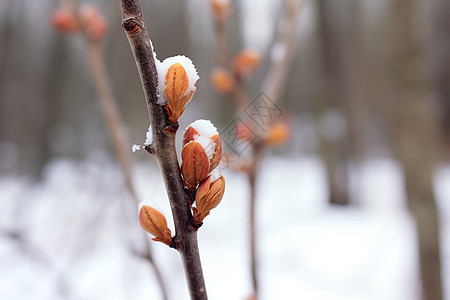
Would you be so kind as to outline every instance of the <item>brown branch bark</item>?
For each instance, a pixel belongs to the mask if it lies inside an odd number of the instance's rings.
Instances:
[[[184,190],[175,147],[175,133],[166,133],[164,129],[169,126],[167,115],[163,106],[158,104],[157,85],[158,87],[157,71],[153,55],[153,51],[139,0],[121,0],[122,16],[122,24],[133,52],[143,87],[154,138],[153,143],[156,158],[160,166],[172,211],[176,233],[174,237],[174,246],[181,254],[188,282],[191,299],[207,299],[206,291],[199,254],[197,239],[197,231],[192,228],[193,220],[190,208],[190,197]]]

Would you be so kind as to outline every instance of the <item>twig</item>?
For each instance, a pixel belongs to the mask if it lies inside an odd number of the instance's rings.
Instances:
[[[286,83],[286,78],[293,59],[295,47],[295,35],[297,31],[298,19],[299,13],[303,0],[287,0],[285,6],[284,15],[279,26],[280,30],[273,46],[269,69],[262,84],[262,89],[273,102],[277,102]],[[252,143],[252,153],[250,167],[247,173],[250,187],[249,220],[250,250],[251,271],[253,290],[253,299],[258,299],[258,269],[256,233],[256,191],[259,167],[263,157],[265,144],[259,139]],[[225,29],[222,23],[216,21],[214,25],[218,50],[219,61],[226,67],[230,68],[229,48],[225,40]],[[235,103],[240,111],[243,111],[246,106],[250,103],[250,99],[243,86],[240,80],[236,80],[236,86],[233,93],[228,95]],[[259,137],[265,133],[251,121],[246,123]],[[243,113],[242,117],[244,121],[248,121],[247,115]]]
[[[132,175],[131,159],[128,139],[126,129],[121,117],[115,100],[112,91],[108,78],[100,43],[97,41],[92,41],[85,37],[90,71],[92,75],[93,80],[99,99],[103,113],[111,139],[115,154],[116,159],[123,174],[126,187],[130,194],[132,199],[137,203],[139,202],[133,182]],[[163,299],[168,300],[168,293],[161,273],[153,258],[151,245],[144,231],[142,235],[145,242],[146,253],[145,258],[148,260],[152,267],[162,294]]]
[[[269,97],[273,101],[278,101],[282,90],[286,85],[286,78],[293,59],[295,47],[295,43],[298,24],[298,18],[301,5],[302,7],[303,0],[287,0],[285,7],[284,16],[279,26],[280,30],[272,49],[270,66],[262,85],[262,89]]]
[[[116,103],[112,94],[110,85],[107,76],[100,44],[96,42],[87,41],[87,52],[90,69],[105,119],[114,149],[117,160],[124,175],[125,184],[131,195],[134,199],[138,199],[136,193],[133,183],[132,178],[130,150],[127,146],[128,144],[128,140],[125,127],[121,119]]]
[[[190,197],[184,190],[175,147],[175,133],[164,131],[169,125],[167,114],[163,106],[158,104],[157,85],[158,87],[157,70],[155,64],[151,42],[148,35],[141,7],[139,0],[121,0],[122,16],[122,25],[127,36],[134,55],[144,92],[153,133],[153,144],[156,158],[160,166],[172,211],[176,233],[173,239],[174,247],[179,251],[182,257],[187,278],[191,299],[201,300],[207,298],[197,241],[197,231],[192,227],[193,219],[190,208]]]

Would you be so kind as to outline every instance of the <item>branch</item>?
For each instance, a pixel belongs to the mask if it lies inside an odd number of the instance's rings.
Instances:
[[[184,190],[175,147],[175,138],[176,132],[165,131],[170,125],[165,109],[162,105],[157,104],[158,99],[157,88],[158,84],[157,71],[153,55],[153,51],[150,39],[148,35],[143,14],[139,0],[121,0],[122,16],[122,25],[127,36],[134,55],[144,92],[153,133],[153,144],[156,158],[160,166],[172,211],[176,233],[173,239],[175,248],[179,251],[182,256],[188,282],[190,293],[192,299],[207,299],[197,242],[197,232],[192,228],[193,220],[190,208],[190,197]]]
[[[281,91],[286,85],[286,77],[291,66],[294,54],[296,36],[298,24],[298,18],[301,5],[302,7],[303,0],[287,0],[286,2],[284,16],[281,21],[279,26],[280,30],[272,49],[271,56],[271,60],[268,72],[262,84],[262,89],[272,101],[278,101]]]
[[[120,116],[119,111],[114,98],[112,94],[110,85],[108,80],[99,42],[87,41],[87,51],[90,69],[105,119],[111,139],[115,154],[120,167],[123,171],[126,186],[132,197],[137,201],[137,197],[132,178],[131,164],[130,149],[126,146],[129,144],[125,127]]]

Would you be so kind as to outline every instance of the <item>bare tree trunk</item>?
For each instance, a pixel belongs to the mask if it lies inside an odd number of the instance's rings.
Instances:
[[[438,216],[432,186],[432,177],[435,153],[437,126],[433,110],[429,87],[424,70],[424,59],[423,46],[420,39],[420,30],[415,26],[418,19],[417,8],[419,1],[392,0],[391,38],[392,46],[392,59],[391,63],[394,87],[396,120],[396,145],[399,159],[402,163],[409,206],[416,222],[418,237],[420,261],[420,269],[422,281],[422,294],[424,300],[443,300],[442,292],[440,262]]]
[[[323,76],[323,89],[320,101],[322,103],[315,105],[315,113],[319,126],[326,114],[328,110],[341,112],[343,105],[343,92],[342,69],[338,47],[338,38],[330,11],[329,0],[317,0],[318,24],[318,29],[320,37],[320,46]],[[329,188],[329,200],[331,204],[347,205],[349,202],[348,179],[347,171],[348,155],[346,144],[345,136],[341,136],[331,140],[325,132],[325,134],[319,130],[319,151],[327,171],[327,176]]]
[[[431,48],[431,52],[433,65],[434,81],[436,92],[439,102],[441,126],[447,151],[447,157],[450,157],[450,37],[447,30],[450,28],[450,2],[447,0],[431,0],[432,10],[433,32]]]

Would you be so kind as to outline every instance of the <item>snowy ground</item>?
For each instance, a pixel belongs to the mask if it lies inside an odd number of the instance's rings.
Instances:
[[[394,162],[385,160],[367,162],[353,178],[354,191],[360,200],[351,208],[329,207],[326,202],[323,168],[315,158],[307,158],[293,161],[271,158],[263,163],[259,187],[258,218],[261,284],[261,299],[374,300],[418,299],[417,255],[413,222],[406,209],[400,172]],[[108,158],[99,155],[87,163],[79,163],[68,160],[56,160],[47,166],[42,182],[36,183],[24,178],[0,177],[0,298],[10,300],[22,299],[45,300],[161,299],[151,270],[145,260],[134,254],[142,251],[142,232],[138,224],[136,207],[127,196],[121,185],[121,177]],[[199,232],[200,251],[210,300],[246,299],[250,292],[250,282],[248,266],[247,211],[248,186],[242,174],[225,171],[226,193],[220,206],[208,217]],[[178,252],[159,243],[153,243],[154,255],[169,286],[171,299],[189,299]],[[136,180],[141,197],[154,199],[164,210],[171,226],[170,210],[158,169],[152,164],[136,169]],[[449,252],[450,240],[444,237],[448,236],[450,209],[449,192],[450,169],[440,169],[435,180],[443,226],[444,278],[449,281]]]

